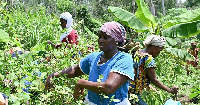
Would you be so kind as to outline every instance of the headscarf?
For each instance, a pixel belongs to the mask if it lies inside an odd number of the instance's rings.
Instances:
[[[67,21],[66,28],[67,29],[68,29],[72,26],[73,20],[72,15],[68,12],[64,12],[66,13],[62,13],[60,17],[61,18]]]
[[[122,42],[123,45],[124,43],[124,41],[126,34],[125,28],[120,24],[116,22],[107,22],[105,23],[104,23],[100,29],[100,31],[104,32],[108,35],[112,37],[114,40],[118,42]]]
[[[68,12],[65,12],[61,14],[60,18],[61,18],[67,21],[66,27],[67,31],[60,37],[60,41],[61,43],[63,39],[67,37],[67,35],[69,35],[72,30],[72,26],[71,28],[73,21],[72,15]]]
[[[143,43],[145,46],[146,47],[151,44],[152,45],[160,47],[163,47],[164,46],[166,41],[165,37],[157,35],[152,35],[148,36],[145,40],[144,42],[143,40]]]

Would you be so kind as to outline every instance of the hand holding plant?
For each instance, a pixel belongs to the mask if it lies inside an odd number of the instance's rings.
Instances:
[[[52,41],[48,40],[47,39],[47,44],[49,44],[53,46],[54,48],[58,48],[62,46],[62,43],[56,44],[55,45]]]
[[[178,92],[179,87],[175,86],[174,85],[171,89],[170,87],[170,93],[175,94],[179,93]]]
[[[54,76],[54,72],[53,74],[50,74],[47,78],[47,79],[45,83],[45,90],[48,90],[53,88],[52,78],[53,79],[52,77]]]
[[[84,94],[84,88],[81,87],[81,81],[84,79],[79,79],[77,83],[76,84],[75,89],[73,95],[76,101],[76,99],[79,99],[77,98]]]

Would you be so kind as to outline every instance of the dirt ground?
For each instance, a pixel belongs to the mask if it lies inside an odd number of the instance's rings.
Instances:
[[[195,104],[200,105],[200,103],[197,102],[200,101],[196,98],[189,99],[189,96],[186,96],[181,94],[181,96],[180,94],[177,98],[177,101],[180,101],[182,105],[186,105]]]

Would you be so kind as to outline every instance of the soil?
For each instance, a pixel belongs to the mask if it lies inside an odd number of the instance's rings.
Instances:
[[[198,103],[200,100],[197,98],[195,98],[189,99],[189,96],[188,96],[181,94],[177,97],[177,101],[180,101],[182,105],[190,105],[191,103],[196,104],[198,104],[199,105],[200,103]]]

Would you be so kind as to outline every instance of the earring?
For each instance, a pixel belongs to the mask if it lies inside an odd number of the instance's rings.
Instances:
[[[116,42],[116,45],[118,45],[118,42]]]

